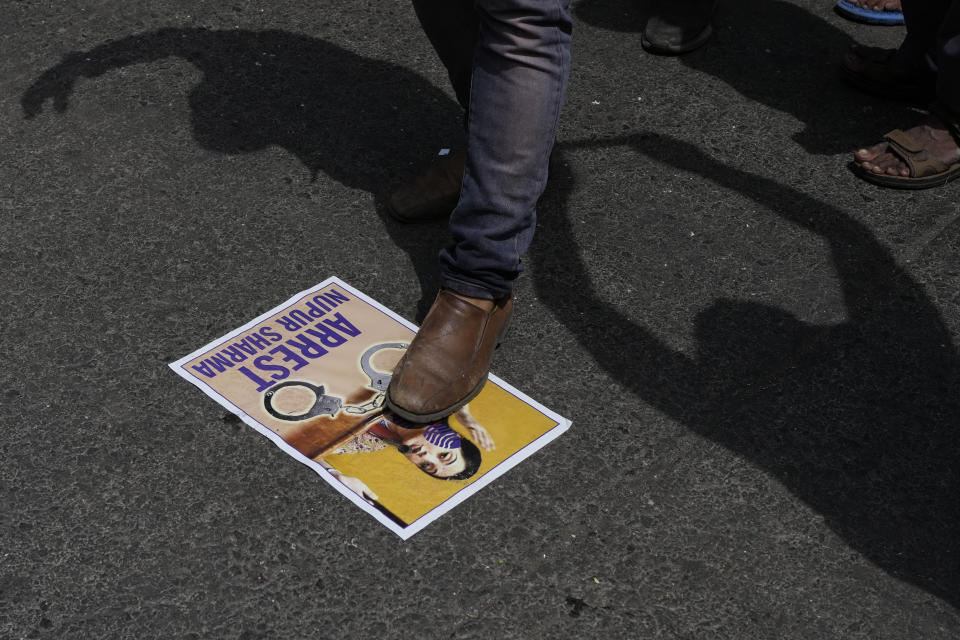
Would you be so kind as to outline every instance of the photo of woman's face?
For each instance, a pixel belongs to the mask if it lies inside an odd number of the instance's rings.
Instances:
[[[466,463],[460,447],[452,448],[445,448],[428,442],[421,430],[411,432],[403,439],[403,443],[408,449],[403,455],[412,463],[417,466],[423,471],[438,478],[444,478],[456,475],[465,469]]]

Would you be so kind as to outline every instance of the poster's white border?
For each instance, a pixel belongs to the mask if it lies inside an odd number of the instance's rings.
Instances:
[[[489,484],[564,432],[570,427],[571,421],[555,413],[492,374],[488,377],[490,381],[553,420],[557,425],[486,472],[479,478],[404,528],[400,526],[345,486],[318,463],[304,455],[291,446],[277,433],[247,414],[211,387],[204,381],[185,370],[184,365],[198,356],[243,333],[275,314],[312,293],[331,285],[336,284],[412,331],[417,332],[418,327],[333,275],[312,288],[300,292],[249,322],[168,365],[177,374],[201,390],[219,404],[236,415],[245,423],[259,432],[290,456],[311,468],[336,490],[400,537],[406,540]]]

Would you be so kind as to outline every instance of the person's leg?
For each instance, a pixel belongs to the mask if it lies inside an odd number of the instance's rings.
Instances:
[[[466,113],[468,109],[473,60],[479,28],[479,23],[473,0],[413,0],[413,6],[423,29],[445,67],[459,103]],[[387,210],[397,220],[408,223],[417,223],[448,216],[456,205],[459,198],[466,154],[464,149],[454,149],[448,155],[440,157],[413,180],[397,189],[388,200]]]
[[[445,287],[469,296],[493,299],[508,295],[521,269],[521,258],[533,237],[536,203],[545,188],[549,157],[555,137],[569,69],[570,20],[567,0],[477,0],[477,9],[480,20],[480,35],[475,55],[469,113],[467,163],[460,200],[449,221],[454,244],[441,253],[441,273]]]
[[[952,0],[941,23],[936,40],[936,64],[938,76],[937,93],[938,101],[942,107],[951,113],[956,121],[960,121],[960,0]]]
[[[477,0],[475,4],[479,25],[469,97],[466,168],[460,198],[450,220],[453,244],[441,253],[440,268],[444,286],[412,344],[394,372],[386,401],[391,409],[411,421],[431,420],[450,414],[472,398],[483,387],[491,355],[512,312],[512,287],[522,268],[521,259],[533,236],[536,204],[546,184],[549,156],[553,145],[568,76],[571,23],[568,0]]]
[[[469,103],[470,82],[479,26],[478,18],[473,6],[474,0],[412,0],[413,7],[424,31],[441,61],[446,69],[460,105],[466,110]]]
[[[905,0],[902,5],[907,35],[898,50],[898,57],[903,61],[905,66],[921,66],[936,71],[937,43],[937,37],[954,0]]]
[[[908,27],[908,36],[902,48],[907,47],[917,55],[921,55],[937,76],[937,100],[934,111],[924,124],[902,131],[895,131],[886,135],[884,142],[859,150],[854,157],[855,166],[860,176],[869,181],[885,186],[905,188],[923,188],[940,185],[960,176],[960,72],[960,0],[904,0],[903,7]]]
[[[848,81],[856,87],[866,92],[919,105],[926,105],[935,98],[937,81],[935,63],[937,34],[952,0],[907,0],[902,6],[907,32],[905,39],[897,49],[883,49],[853,45],[842,61],[841,70]]]

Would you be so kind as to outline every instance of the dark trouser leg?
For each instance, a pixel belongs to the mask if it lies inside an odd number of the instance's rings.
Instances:
[[[413,6],[423,29],[447,71],[459,103],[464,109],[468,108],[473,59],[476,46],[479,24],[472,0],[413,0]]]
[[[479,27],[473,59],[472,84],[469,100],[467,163],[460,200],[450,219],[450,228],[454,244],[441,252],[441,274],[444,286],[465,296],[494,299],[508,295],[521,270],[521,258],[531,242],[535,224],[535,206],[545,186],[550,152],[554,141],[569,70],[570,21],[568,0],[477,0],[474,4]]]
[[[459,95],[468,99],[467,158],[459,202],[451,216],[450,228],[454,243],[440,254],[440,269],[445,291],[441,291],[394,373],[384,402],[401,417],[416,422],[429,422],[453,413],[480,392],[486,380],[490,359],[512,313],[512,298],[508,296],[521,269],[520,259],[533,237],[536,203],[545,187],[548,165],[568,76],[570,32],[569,0],[474,0],[477,29],[469,87],[465,86],[458,70],[466,56],[459,43],[434,30],[446,10],[438,5],[419,4],[421,19],[448,68]],[[476,304],[459,296],[496,301]],[[439,7],[435,16],[428,7]]]
[[[935,69],[936,51],[936,41],[938,32],[952,0],[902,0],[902,6],[907,34],[899,49],[899,55],[902,60],[909,61],[906,67]]]
[[[940,25],[936,40],[936,63],[938,75],[938,81],[937,94],[939,103],[951,112],[956,118],[960,120],[960,0],[952,0]]]

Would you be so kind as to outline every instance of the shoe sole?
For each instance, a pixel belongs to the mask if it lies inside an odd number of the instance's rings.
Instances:
[[[467,396],[448,408],[428,414],[418,414],[410,412],[394,404],[390,398],[389,389],[386,394],[385,401],[386,406],[394,413],[411,422],[418,423],[429,423],[450,416],[472,400],[481,392],[488,379],[489,373],[487,373]]]
[[[453,414],[471,401],[481,392],[488,380],[489,376],[489,370],[471,392],[451,406],[442,410],[428,414],[417,414],[409,411],[393,403],[388,389],[385,395],[385,405],[394,413],[411,422],[418,423],[429,423],[446,417]],[[497,350],[505,339],[513,319],[511,314],[501,331],[494,349]]]
[[[691,41],[677,45],[664,45],[651,42],[647,37],[645,33],[641,36],[641,46],[647,51],[651,53],[663,55],[679,55],[693,51],[703,46],[709,40],[713,33],[713,29],[712,24],[708,23],[708,25]]]
[[[883,187],[907,190],[920,190],[942,186],[960,177],[960,165],[956,165],[951,169],[940,174],[919,178],[900,177],[878,174],[868,171],[854,162],[851,166],[852,171],[863,180]]]

